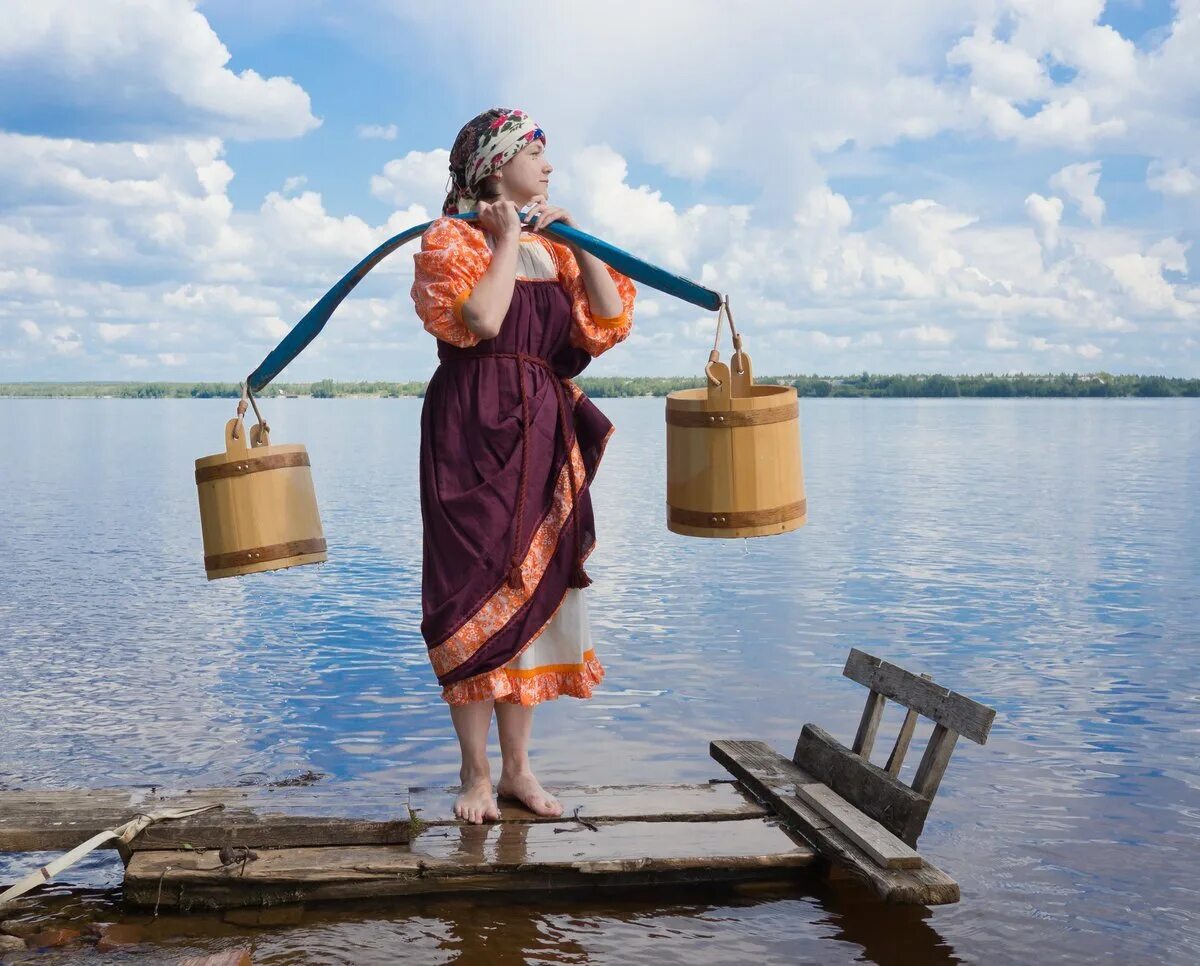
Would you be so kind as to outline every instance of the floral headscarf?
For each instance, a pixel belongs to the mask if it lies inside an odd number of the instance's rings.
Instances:
[[[494,108],[479,115],[464,126],[457,136],[450,154],[450,178],[447,188],[448,192],[443,207],[443,215],[463,214],[474,210],[478,202],[477,186],[483,179],[492,174],[534,140],[546,141],[544,133],[528,115],[517,109]]]

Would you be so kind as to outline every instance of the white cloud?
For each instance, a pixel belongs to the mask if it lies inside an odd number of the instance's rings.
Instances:
[[[869,0],[851,9],[752,3],[736,9],[737,27],[755,44],[729,45],[729,6],[698,0],[682,22],[668,5],[546,5],[543,30],[562,39],[534,62],[514,58],[486,70],[487,96],[528,108],[548,128],[556,202],[566,204],[585,228],[649,260],[729,293],[760,372],[946,367],[983,372],[1002,354],[1005,367],[1071,366],[1103,356],[1106,366],[1195,366],[1200,287],[1187,281],[1189,228],[1178,204],[1154,222],[1131,209],[1128,182],[1108,223],[1098,189],[1105,148],[1161,159],[1148,166],[1147,185],[1170,199],[1197,195],[1200,142],[1192,114],[1199,81],[1189,0],[1170,36],[1152,50],[1139,51],[1099,22],[1100,0],[1038,5],[1025,0],[935,1],[900,6]],[[280,77],[273,108],[261,76],[230,72],[223,48],[202,17],[181,3],[162,3],[130,27],[126,6],[114,6],[124,34],[103,28],[83,38],[55,2],[44,19],[48,40],[23,23],[0,57],[0,72],[75,44],[63,67],[39,67],[49,106],[81,116],[93,94],[66,91],[67,78],[90,83],[102,45],[114,46],[113,75],[93,85],[107,94],[132,70],[127,59],[174,23],[188,77],[158,56],[73,138],[0,133],[0,373],[101,376],[126,367],[146,377],[238,378],[339,278],[382,240],[440,211],[449,160],[444,147],[398,155],[368,180],[361,170],[323,194],[281,169],[264,179],[283,188],[235,205],[223,138],[301,132],[316,122],[297,83]],[[412,251],[401,251],[365,280],[287,376],[420,377],[433,365],[433,343],[416,325],[407,291]],[[632,352],[602,357],[593,372],[679,371],[711,345],[712,316],[642,287]],[[475,64],[486,39],[445,35],[437,12],[414,2],[387,6],[416,24],[412,38],[435,63],[449,51]],[[606,76],[605,85],[544,84],[544,76]],[[936,137],[935,145],[897,158],[889,146]],[[221,89],[222,115],[194,88]],[[370,216],[366,188],[392,211]],[[288,152],[290,170],[314,169]],[[1064,204],[1076,205],[1084,218],[1064,218]],[[465,17],[489,8],[464,0]],[[465,73],[468,89],[485,75]]]
[[[96,325],[97,333],[103,343],[110,343],[126,339],[135,332],[135,326],[132,324],[117,324],[100,322]]]
[[[1149,165],[1147,173],[1147,187],[1168,197],[1181,198],[1200,196],[1200,175],[1191,167],[1181,162],[1156,160]]]
[[[971,35],[960,40],[948,53],[946,59],[949,64],[966,68],[970,73],[971,82],[983,91],[1011,102],[1022,102],[1043,97],[1050,89],[1052,85],[1043,65],[1037,57],[1010,44],[998,41],[992,34],[991,25],[978,27]]]
[[[74,328],[64,325],[58,325],[43,334],[53,353],[61,355],[73,355],[79,353],[83,347],[82,337]]]
[[[1031,338],[1029,341],[1030,348],[1039,353],[1058,352],[1070,351],[1070,347],[1065,344],[1060,344],[1052,343],[1043,337],[1037,336]]]
[[[1179,299],[1173,285],[1161,275],[1165,266],[1163,257],[1133,252],[1127,252],[1104,260],[1120,289],[1138,312],[1195,317],[1196,307]]]
[[[696,119],[664,119],[665,123],[655,125],[653,130],[647,133],[645,145],[647,159],[663,168],[668,174],[698,182],[706,178],[712,170],[716,159],[716,151],[723,133],[721,123],[711,115]]]
[[[1052,176],[1049,183],[1052,188],[1061,192],[1076,203],[1083,215],[1094,225],[1100,225],[1105,209],[1105,203],[1096,193],[1101,173],[1101,161],[1096,161],[1067,165]]]
[[[1019,342],[1010,336],[1010,331],[1007,325],[1001,321],[995,321],[988,326],[985,341],[986,348],[995,351],[1007,351],[1015,349],[1019,346]]]
[[[928,324],[923,324],[919,326],[904,329],[899,332],[900,337],[923,345],[936,346],[945,346],[954,341],[954,333],[939,326]]]
[[[159,0],[153,3],[119,0],[102,3],[80,3],[69,0],[43,0],[5,18],[5,29],[0,32],[0,124],[12,130],[27,130],[49,116],[72,117],[77,128],[99,138],[145,137],[160,134],[213,134],[236,138],[295,137],[321,123],[312,115],[308,94],[289,77],[265,77],[248,68],[236,73],[227,67],[230,55],[201,12],[185,0]]]
[[[380,174],[373,175],[370,180],[370,192],[378,199],[397,206],[418,204],[428,211],[440,214],[447,189],[449,174],[449,151],[445,149],[435,149],[427,152],[410,151],[405,156],[388,161]]]
[[[396,124],[389,124],[385,125],[375,124],[370,124],[366,125],[358,125],[357,130],[358,136],[363,139],[375,139],[391,141],[395,140],[398,135],[398,128]]]
[[[1035,232],[1042,249],[1047,253],[1054,253],[1059,248],[1059,228],[1063,212],[1063,203],[1058,197],[1045,197],[1037,193],[1031,193],[1025,200],[1025,212],[1034,224]]]
[[[28,342],[41,346],[54,355],[73,355],[79,353],[84,346],[80,333],[69,325],[40,325],[29,318],[18,321],[18,327]]]

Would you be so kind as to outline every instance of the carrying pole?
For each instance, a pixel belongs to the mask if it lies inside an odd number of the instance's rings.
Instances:
[[[384,242],[350,271],[321,298],[247,378],[245,384],[250,392],[260,392],[315,339],[335,310],[369,271],[386,257],[409,241],[421,236],[433,221],[406,230]],[[554,223],[543,230],[545,234],[561,242],[573,244],[594,255],[617,271],[632,279],[709,311],[717,311],[725,300],[722,295],[684,277],[670,273],[573,226]],[[474,213],[452,216],[470,221],[477,217]]]

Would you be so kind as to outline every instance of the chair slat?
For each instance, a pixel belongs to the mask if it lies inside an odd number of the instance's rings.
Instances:
[[[958,734],[941,724],[936,724],[919,766],[912,787],[920,795],[931,800],[935,796],[954,749]]]
[[[980,744],[985,743],[995,715],[995,710],[919,676],[858,649],[852,649],[846,663],[843,674],[868,688],[885,696]]]
[[[886,701],[885,697],[877,692],[872,691],[868,697],[853,745],[852,750],[868,762],[875,742]]]

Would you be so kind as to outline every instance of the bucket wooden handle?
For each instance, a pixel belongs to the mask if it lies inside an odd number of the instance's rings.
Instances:
[[[263,422],[256,423],[250,430],[248,443],[246,434],[241,416],[235,416],[226,423],[225,432],[226,452],[230,455],[243,454],[251,447],[256,448],[270,445],[269,426]]]
[[[735,397],[741,397],[750,395],[749,389],[753,384],[752,361],[750,355],[742,350],[739,343],[739,347],[732,357],[730,365],[731,395]]]
[[[705,371],[708,382],[708,410],[727,410],[731,408],[730,399],[750,395],[749,389],[753,384],[752,362],[750,355],[739,348],[732,357],[730,366],[720,362],[718,350],[712,349]]]
[[[731,381],[729,367],[720,361],[718,352],[714,349],[710,354],[709,361],[705,367],[705,372],[708,382],[708,396],[706,409],[711,411],[715,410],[726,411],[730,409],[730,403]]]
[[[227,453],[233,455],[245,452],[248,448],[241,416],[236,416],[226,422],[225,431],[225,440]]]

